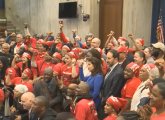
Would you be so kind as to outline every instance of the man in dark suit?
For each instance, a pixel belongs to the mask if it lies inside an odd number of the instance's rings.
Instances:
[[[103,90],[103,101],[106,101],[107,98],[111,96],[111,95],[116,97],[120,97],[121,90],[124,85],[124,83],[125,83],[123,70],[121,66],[118,62],[119,55],[117,51],[115,50],[110,50],[109,52],[108,50],[107,57],[107,63],[109,66],[109,70],[105,77],[104,81]]]
[[[100,119],[101,119],[105,118],[104,109],[104,108],[107,98],[111,96],[120,97],[121,90],[124,85],[125,82],[124,77],[123,69],[119,63],[118,61],[119,57],[119,53],[115,50],[111,50],[107,52],[107,58],[106,60],[109,67],[109,70],[106,75],[104,79],[104,82],[102,92],[102,101],[101,108],[98,112],[98,115]]]

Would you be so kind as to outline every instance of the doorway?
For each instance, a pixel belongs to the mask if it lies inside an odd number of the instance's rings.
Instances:
[[[99,21],[99,36],[101,40],[101,47],[104,47],[104,45],[107,39],[107,36],[110,32],[112,29],[115,33],[115,37],[117,38],[122,35],[122,25],[123,9],[123,0],[100,0],[100,7],[99,14],[100,18],[99,19],[100,23]]]

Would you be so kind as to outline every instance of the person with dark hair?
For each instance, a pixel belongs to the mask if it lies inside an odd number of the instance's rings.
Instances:
[[[119,55],[117,51],[115,50],[110,50],[109,52],[108,50],[107,57],[107,63],[109,66],[109,70],[105,77],[104,81],[103,90],[103,101],[105,102],[108,97],[112,95],[116,97],[120,97],[121,90],[124,85],[124,83],[125,83],[123,70],[118,62]]]
[[[151,47],[147,47],[144,49],[145,59],[146,57],[146,62],[147,64],[151,63],[154,64],[154,60],[152,56],[151,57],[152,48]]]
[[[121,66],[118,62],[119,55],[117,51],[115,50],[110,50],[109,52],[108,50],[107,56],[107,60],[106,60],[109,67],[109,70],[106,75],[104,79],[104,83],[102,89],[103,87],[102,92],[102,109],[105,105],[105,103],[108,98],[108,97],[112,96],[116,97],[120,97],[121,95],[121,90],[123,87],[125,82],[124,78],[124,74],[123,70]],[[99,112],[101,118],[104,117],[104,112],[102,111]]]
[[[149,120],[164,120],[165,118],[165,82],[160,82],[162,83],[158,83],[155,85],[154,86],[151,91],[150,94],[150,104],[151,106],[156,108],[156,112],[152,114],[151,119]]]
[[[0,87],[3,87],[3,84],[5,76],[6,70],[8,67],[7,60],[6,62],[5,57],[1,56],[0,57],[0,74],[1,72],[0,77]]]
[[[66,87],[70,84],[73,83],[77,83],[78,81],[77,79],[79,75],[79,67],[76,62],[76,56],[74,52],[70,52],[66,54],[65,55],[65,60],[64,58],[65,63],[61,68],[61,79],[60,77],[61,83],[61,88],[65,88]]]
[[[29,52],[24,52],[21,57],[19,56],[21,55],[16,54],[12,62],[12,67],[14,67],[16,71],[18,76],[21,76],[23,71],[27,68],[31,69],[31,57],[32,59],[31,54],[27,53]],[[17,63],[16,60],[18,58],[21,58],[21,61]]]
[[[100,52],[96,49],[94,48],[89,49],[85,54],[86,54],[86,55],[84,59],[78,60],[80,64],[80,67],[84,68],[83,69],[84,77],[89,77],[87,76],[91,75],[91,73],[88,69],[86,59],[88,57],[94,57],[98,59],[99,61],[100,59],[101,65],[101,66],[103,74],[104,76],[107,72],[107,68],[108,70],[107,65],[104,59],[102,59]]]
[[[153,49],[151,54],[155,61],[156,60],[162,58],[164,58],[165,56],[165,45],[163,43],[159,42],[158,42],[154,44],[152,44],[153,48]]]
[[[22,73],[21,77],[16,77],[12,79],[6,79],[5,83],[6,81],[6,85],[14,85],[14,86],[18,84],[21,84],[27,86],[28,90],[28,91],[32,92],[33,91],[32,76],[33,75],[31,70],[28,68],[26,68]]]
[[[35,96],[41,96],[41,95],[46,97],[49,101],[50,107],[56,111],[57,112],[61,112],[62,110],[62,100],[63,100],[61,91],[59,89],[58,83],[56,78],[53,75],[53,70],[49,67],[44,70],[44,74],[43,77],[40,77],[35,80],[34,81],[34,85],[33,83],[34,88],[34,92]]]
[[[76,97],[73,104],[75,105],[74,110],[74,115],[76,120],[98,120],[97,115],[97,113],[94,102],[92,99],[91,95],[89,94],[90,88],[88,84],[82,81],[81,81],[76,90]]]
[[[49,103],[48,99],[44,96],[37,96],[32,102],[32,112],[34,112],[34,113],[38,118],[38,120],[55,120],[56,118],[57,113],[52,109],[49,107]]]
[[[88,69],[91,73],[92,74],[87,77],[84,77],[83,70],[84,69],[80,68],[80,79],[83,81],[87,82],[90,87],[90,93],[92,96],[95,103],[97,109],[98,109],[101,102],[101,99],[99,95],[102,87],[103,80],[103,76],[101,66],[101,61],[98,59],[94,57],[89,57],[85,60],[87,60],[87,65]]]
[[[47,51],[44,56],[44,59],[39,61],[37,61],[37,66],[38,76],[43,76],[45,68],[49,68],[48,67],[53,69],[54,64],[52,62],[52,56],[53,54],[52,53]]]
[[[134,55],[134,62],[140,66],[138,72],[136,73],[136,77],[139,77],[139,71],[146,62],[146,60],[145,55],[143,51],[136,51]]]

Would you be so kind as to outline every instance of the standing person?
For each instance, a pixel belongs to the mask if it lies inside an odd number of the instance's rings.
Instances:
[[[5,74],[6,70],[8,67],[7,60],[6,62],[5,57],[1,56],[0,56],[0,87],[3,87],[4,85],[3,81],[4,83]]]
[[[32,73],[30,69],[28,68],[26,68],[22,73],[21,77],[16,77],[13,79],[7,78],[5,82],[6,82],[6,85],[15,85],[20,84],[25,85],[28,89],[28,91],[32,92],[33,90],[33,86],[31,78],[32,78]]]
[[[103,101],[105,102],[108,97],[112,95],[116,97],[120,97],[121,90],[124,85],[125,81],[124,80],[124,76],[123,69],[122,69],[120,64],[118,62],[118,58],[119,56],[117,51],[115,50],[110,50],[107,54],[107,64],[109,65],[109,69],[110,69],[108,73],[106,75],[104,80],[103,91]]]
[[[3,43],[5,44],[2,44],[2,51],[0,52],[0,56],[4,56],[6,60],[8,65],[11,66],[11,62],[12,62],[14,56],[13,55],[9,53],[10,47],[11,46],[7,43]]]
[[[135,77],[135,75],[137,71],[139,68],[139,67],[136,63],[130,62],[132,63],[129,63],[126,67],[124,71],[124,77],[126,81],[125,85],[124,86],[121,91],[121,97],[127,100],[128,101],[127,104],[127,108],[125,109],[130,109],[131,100],[137,88],[140,84],[141,82],[140,78]]]
[[[102,89],[103,87],[102,92],[102,106],[101,104],[102,110],[101,108],[99,112],[99,116],[102,120],[105,116],[104,113],[103,108],[105,105],[105,103],[108,97],[112,96],[116,97],[120,97],[121,95],[121,90],[123,87],[125,82],[124,78],[124,74],[123,70],[121,66],[118,62],[119,56],[118,52],[115,50],[110,50],[109,52],[108,50],[107,56],[107,60],[106,60],[109,67],[109,70],[106,75],[104,79],[104,83]]]
[[[146,64],[151,64],[149,63],[154,64],[154,60],[152,56],[151,55],[152,51],[151,47],[148,47],[144,49],[144,52],[146,60]]]
[[[4,38],[0,37],[0,51],[2,51],[2,45],[6,42]]]
[[[32,100],[32,112],[34,112],[34,113],[37,117],[37,119],[35,120],[55,120],[56,118],[57,113],[52,109],[49,107],[49,103],[48,99],[44,96],[39,96],[35,98],[33,102]]]
[[[87,63],[88,69],[91,73],[91,75],[87,77],[84,77],[83,70],[84,69],[80,68],[80,79],[83,81],[87,82],[90,87],[90,93],[92,96],[95,103],[97,109],[99,109],[99,106],[101,102],[100,93],[103,81],[103,76],[101,66],[101,61],[98,59],[94,57],[90,57],[88,58],[87,59]]]
[[[151,116],[150,120],[164,120],[165,118],[165,83],[163,82],[161,83],[159,83],[155,85],[154,86],[151,91],[150,96],[150,104],[151,106],[156,108],[156,112]]]
[[[124,108],[126,106],[127,102],[125,99],[115,97],[111,96],[106,100],[106,105],[104,106],[104,110],[105,114],[109,115],[105,118],[103,119],[106,120],[116,120],[119,112],[120,112],[120,110]]]
[[[14,47],[14,54],[15,54],[19,53],[19,49],[23,46],[24,46],[23,41],[23,36],[21,34],[17,34],[16,37],[16,45]]]
[[[19,84],[21,85],[16,85],[14,89],[14,97],[13,104],[10,108],[11,116],[11,120],[15,120],[15,117],[19,117],[20,119],[20,115],[21,116],[26,113],[27,113],[27,109],[26,111],[22,106],[20,102],[22,94],[28,91],[28,88],[24,85]]]
[[[17,63],[16,60],[18,57],[21,57],[17,54],[16,54],[12,62],[12,67],[14,67],[16,69],[17,75],[21,76],[23,71],[27,68],[31,69],[31,56],[28,52],[24,52],[22,55],[21,60],[22,61]]]
[[[37,66],[38,76],[43,76],[44,72],[45,69],[48,68],[53,68],[54,64],[52,62],[52,53],[47,51],[44,56],[44,59],[39,61],[37,61]]]
[[[34,85],[34,92],[35,96],[41,96],[41,95],[46,97],[49,101],[50,107],[54,109],[57,112],[61,112],[62,110],[62,97],[61,90],[60,92],[58,85],[57,80],[54,76],[53,78],[53,70],[50,68],[46,68],[44,72],[44,73],[43,77],[41,77],[37,80],[35,80]]]
[[[21,99],[21,103],[24,109],[29,111],[27,112],[29,113],[24,114],[26,115],[21,116],[22,120],[23,120],[27,118],[29,119],[27,120],[35,120],[35,116],[33,112],[32,111],[32,101],[34,101],[35,97],[35,95],[31,92],[25,92],[27,93],[22,94]]]
[[[84,82],[81,81],[76,90],[76,94],[77,96],[75,100],[75,107],[74,111],[75,119],[78,120],[98,120],[97,117],[97,113],[95,107],[94,101],[93,101],[91,96],[89,95],[89,91],[90,89],[88,84]]]
[[[146,60],[145,55],[143,51],[136,51],[134,55],[134,62],[140,66],[139,69],[140,70],[142,67],[146,62]],[[136,77],[139,77],[139,71],[137,73],[136,72]]]
[[[79,73],[79,68],[77,64],[76,63],[76,59],[75,59],[76,57],[74,53],[75,52],[70,52],[66,54],[65,55],[65,63],[61,68],[61,77],[62,85],[63,87],[67,87],[68,85],[72,83],[76,83],[77,81],[77,80]]]
[[[153,64],[146,64],[140,69],[139,78],[140,78],[142,82],[141,83],[136,90],[132,98],[131,105],[131,110],[135,110],[135,111],[139,108],[137,107],[143,106],[147,102],[149,101],[147,101],[143,103],[142,100],[144,101],[146,97],[147,98],[148,98],[149,88],[146,88],[146,84],[149,80],[150,82],[150,72],[154,70],[155,70],[155,74],[157,69],[157,73],[158,71],[157,67]]]

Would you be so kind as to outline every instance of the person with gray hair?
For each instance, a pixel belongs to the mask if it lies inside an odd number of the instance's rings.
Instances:
[[[11,119],[11,120],[15,120],[15,117],[18,118],[22,117],[20,116],[26,113],[28,111],[23,108],[21,102],[20,104],[20,100],[22,95],[23,94],[28,91],[28,89],[25,85],[19,84],[20,85],[16,85],[14,89],[14,97],[13,106],[10,107]]]
[[[101,42],[102,41],[98,38],[93,38],[91,42],[91,48],[100,48]]]

